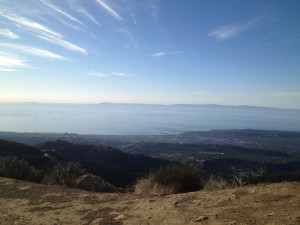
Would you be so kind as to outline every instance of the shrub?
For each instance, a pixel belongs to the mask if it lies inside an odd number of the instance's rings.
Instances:
[[[91,174],[87,174],[79,177],[73,182],[72,187],[81,189],[89,191],[102,192],[116,192],[121,190],[117,188],[113,185],[107,182],[100,177],[99,176],[95,176]]]
[[[23,159],[19,160],[14,156],[15,157],[9,156],[5,156],[7,157],[0,157],[0,176],[16,179],[40,182],[42,177],[42,172],[29,165],[27,161]]]
[[[62,164],[58,164],[51,170],[49,174],[45,176],[42,182],[46,184],[48,184],[55,185],[55,184],[64,186],[71,187],[76,178],[82,175],[86,174],[86,170],[81,168],[81,164],[77,162],[70,162],[72,163]]]
[[[224,189],[231,187],[231,186],[227,180],[226,180],[220,175],[211,174],[208,178],[208,179],[205,180],[203,185],[206,190]]]
[[[202,181],[201,177],[198,171],[197,171],[191,167],[182,165],[172,164],[160,169],[153,174],[145,178],[138,181],[135,186],[135,192],[138,193],[164,194],[171,194],[188,192],[197,191],[203,188]]]
[[[155,195],[166,195],[170,194],[175,193],[175,192],[172,187],[170,187],[164,186],[154,182],[153,179],[153,175],[148,175],[148,176],[137,181],[135,185],[134,186],[134,192],[138,194]]]
[[[245,180],[245,177],[242,177],[234,174],[231,180],[232,186],[235,187],[241,187],[246,185],[247,184],[247,180]]]
[[[221,174],[217,174],[217,175],[212,173],[209,177],[204,180],[204,189],[211,190],[220,189],[233,188],[246,186],[245,185],[249,182],[247,181],[248,177],[243,177],[233,174],[231,179],[229,178],[225,179]]]

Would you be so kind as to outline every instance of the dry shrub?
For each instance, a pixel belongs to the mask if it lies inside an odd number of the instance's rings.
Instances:
[[[231,185],[220,175],[211,174],[209,178],[204,182],[204,189],[208,190],[225,189],[231,187]]]
[[[232,186],[235,187],[242,187],[246,185],[247,183],[247,182],[244,177],[236,176],[238,175],[233,175],[232,179],[231,180]]]
[[[163,195],[170,194],[183,193],[188,192],[197,191],[203,188],[201,176],[198,171],[188,166],[175,164],[172,164],[160,169],[154,173],[145,178],[138,181],[135,186],[135,193],[154,194]]]
[[[134,191],[136,194],[155,195],[166,195],[174,193],[174,191],[171,187],[167,187],[154,182],[153,179],[153,175],[150,175],[148,176],[137,181],[137,182],[134,186]]]
[[[242,187],[246,185],[247,183],[247,181],[245,179],[245,178],[235,175],[232,176],[232,179],[228,180],[224,179],[221,175],[211,174],[209,178],[204,182],[204,189],[209,190],[224,189],[231,188]]]

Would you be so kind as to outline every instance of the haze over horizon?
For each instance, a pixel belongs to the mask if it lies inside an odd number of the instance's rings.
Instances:
[[[143,1],[133,0],[66,0],[62,1],[54,0],[0,0],[0,102],[88,103],[112,102],[119,103],[173,104],[201,104],[242,105],[300,109],[300,13],[300,2],[291,0],[283,1],[278,0],[254,1],[213,1],[203,0],[177,1],[147,0]]]

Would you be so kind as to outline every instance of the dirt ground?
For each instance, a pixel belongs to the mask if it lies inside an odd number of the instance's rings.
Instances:
[[[97,225],[120,225],[124,224],[135,225],[187,225],[191,224],[232,225],[242,224],[247,225],[300,225],[300,183],[282,183],[267,185],[249,186],[240,188],[212,191],[202,191],[191,193],[163,196],[145,196],[129,193],[125,194],[115,193],[111,194],[93,193],[75,189],[71,189],[54,186],[48,186],[5,178],[0,178],[0,225],[13,225],[17,224],[24,225],[82,225],[86,224]]]

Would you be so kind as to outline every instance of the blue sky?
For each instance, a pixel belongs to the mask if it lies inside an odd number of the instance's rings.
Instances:
[[[44,102],[81,103],[120,102],[120,103],[197,104],[249,105],[289,108],[300,108],[300,1],[294,0],[279,1],[214,0],[83,0],[0,0],[0,102]]]

